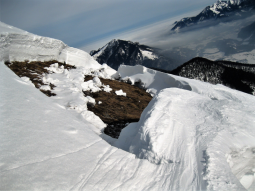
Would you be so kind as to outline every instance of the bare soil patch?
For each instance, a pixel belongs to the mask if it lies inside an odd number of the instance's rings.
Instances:
[[[135,122],[139,121],[141,113],[152,99],[151,95],[144,90],[138,87],[122,82],[116,80],[112,80],[100,78],[101,82],[105,85],[109,85],[113,90],[109,93],[104,91],[100,91],[95,93],[89,92],[84,92],[85,96],[89,96],[93,97],[96,101],[96,105],[94,106],[88,105],[88,110],[92,111],[96,115],[100,117],[102,121],[109,125],[104,129],[104,133],[117,139],[122,129],[130,122]],[[126,94],[126,96],[120,96],[116,95],[115,91],[119,90],[122,89]],[[94,78],[91,76],[85,76],[85,81],[91,80]],[[100,100],[103,103],[98,104]]]

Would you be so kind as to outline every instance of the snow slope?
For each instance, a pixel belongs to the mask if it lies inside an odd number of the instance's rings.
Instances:
[[[1,137],[0,142],[1,179],[0,188],[8,190],[24,189],[29,190],[33,189],[46,190],[78,190],[82,189],[89,190],[142,190],[146,189],[157,190],[203,190],[207,189],[218,190],[244,190],[242,186],[230,169],[240,169],[244,170],[238,177],[246,177],[254,168],[254,163],[243,163],[242,158],[247,158],[242,150],[253,149],[255,145],[254,116],[254,97],[222,86],[215,86],[198,81],[168,75],[176,80],[172,88],[166,88],[156,95],[143,113],[139,122],[131,124],[123,130],[118,140],[111,146],[91,130],[95,127],[78,116],[76,112],[68,111],[53,100],[42,94],[32,86],[16,76],[1,62],[1,88],[2,92],[0,104]],[[147,75],[147,80],[152,73],[165,74],[144,68],[139,72],[138,67],[127,67],[127,71],[133,70],[134,77],[138,72],[140,77]],[[189,84],[193,91],[184,90],[176,87],[177,81]],[[235,158],[233,152],[239,155],[239,162]],[[254,159],[254,153],[250,153],[250,160]],[[226,161],[234,161],[229,165]]]
[[[0,190],[242,190],[255,188],[254,174],[255,122],[255,97],[220,85],[215,85],[162,73],[139,66],[121,66],[118,72],[122,79],[141,83],[154,97],[142,114],[139,123],[132,123],[122,131],[118,140],[111,138],[97,130],[99,120],[91,120],[82,114],[86,109],[86,103],[92,101],[88,98],[82,97],[81,92],[83,88],[91,87],[97,89],[96,85],[101,83],[96,78],[87,84],[83,84],[82,80],[85,73],[92,72],[99,75],[111,75],[115,73],[108,68],[102,69],[93,64],[88,56],[76,70],[65,71],[56,65],[51,65],[51,70],[55,72],[46,76],[44,80],[56,84],[54,91],[58,96],[49,98],[36,89],[27,79],[21,79],[5,66],[3,62],[0,62],[0,151]],[[15,47],[21,46],[17,41],[11,40],[6,50],[10,51],[9,58],[26,58]],[[26,40],[22,46],[28,47],[27,59],[39,59],[37,48],[29,45],[33,42]],[[43,50],[48,51],[48,44]],[[15,34],[8,32],[9,37]],[[19,38],[23,35],[18,33]],[[50,57],[48,52],[46,58]]]
[[[68,46],[61,41],[47,37],[43,37],[29,33],[20,29],[10,26],[4,23],[0,22],[0,60],[19,61],[29,60],[30,61],[40,61],[57,60],[61,62],[65,62],[71,65],[80,66],[87,66],[88,68],[95,67],[100,67],[100,64],[95,61],[89,54],[81,50],[74,48]]]
[[[246,94],[233,90],[221,85],[213,85],[195,80],[191,80],[155,71],[139,66],[131,67],[125,66],[121,66],[118,71],[122,78],[133,83],[138,82],[142,82],[143,86],[149,90],[155,97],[143,113],[139,122],[135,124],[131,124],[122,131],[118,140],[115,144],[118,147],[135,154],[139,158],[146,159],[155,164],[168,165],[175,168],[174,173],[181,174],[178,178],[179,184],[187,188],[195,184],[195,189],[230,190],[237,190],[241,189],[241,185],[236,180],[235,174],[241,182],[248,182],[248,188],[254,189],[255,183],[253,176],[255,175],[254,171],[255,163],[251,163],[255,160],[255,154],[244,154],[243,150],[255,150],[255,122],[254,118],[255,114],[254,106],[255,102],[254,96]],[[226,157],[232,152],[240,156],[237,163],[231,162],[229,166]],[[233,161],[237,161],[232,153]]]

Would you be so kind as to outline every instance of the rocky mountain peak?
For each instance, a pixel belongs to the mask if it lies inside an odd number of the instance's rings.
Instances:
[[[140,44],[139,42],[135,42],[117,39],[114,39],[101,48],[97,50],[92,50],[90,53],[91,56],[101,64],[105,63],[111,67],[117,70],[118,68],[121,64],[134,66],[135,65],[143,65],[148,67],[159,68],[163,68],[167,67],[168,63],[168,60],[161,55],[159,54],[158,49],[145,45]]]
[[[252,0],[230,0],[226,1],[218,0],[213,4],[204,8],[197,16],[184,18],[179,21],[174,22],[174,27],[170,30],[172,31],[179,32],[180,29],[198,24],[203,21],[210,20],[219,21],[224,18],[232,18],[234,19],[243,18],[250,15],[250,11],[254,10],[255,8],[255,2]]]

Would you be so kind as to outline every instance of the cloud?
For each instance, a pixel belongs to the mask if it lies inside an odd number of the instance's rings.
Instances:
[[[213,21],[209,21],[203,24],[192,27],[185,31],[186,32],[169,34],[170,28],[168,24],[171,20],[166,21],[153,26],[153,25],[138,31],[129,36],[130,40],[136,41],[140,40],[139,43],[162,49],[161,53],[167,57],[171,60],[171,64],[173,68],[178,66],[197,56],[199,56],[214,60],[217,59],[225,59],[234,54],[242,52],[248,52],[255,48],[254,47],[253,44],[247,44],[248,42],[244,42],[238,38],[238,34],[240,31],[240,29],[249,25],[254,22],[255,16],[252,12],[250,17],[242,19],[226,22],[222,22],[217,24]]]
[[[1,0],[0,3],[1,8],[0,17],[1,21],[30,32],[43,36],[47,36],[59,39],[71,46],[77,47],[81,47],[92,42],[109,37],[113,35],[117,36],[124,32],[132,30],[179,15],[191,10],[200,9],[209,4],[209,5],[215,0],[198,0],[194,1],[186,0],[138,0],[72,0],[46,0],[42,1],[38,0]]]
[[[173,25],[174,22],[183,18],[184,17],[191,16],[199,13],[200,9],[198,10],[189,12],[173,17],[154,23],[132,29],[115,34],[110,35],[104,38],[98,38],[98,40],[93,41],[89,43],[84,46],[78,47],[88,52],[91,50],[94,50],[100,48],[113,39],[120,39],[133,41],[142,44],[154,46],[158,46],[159,45],[161,41],[165,41],[165,38],[161,38],[168,33]]]

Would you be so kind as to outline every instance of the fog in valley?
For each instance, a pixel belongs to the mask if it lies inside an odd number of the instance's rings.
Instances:
[[[209,21],[185,28],[178,32],[171,31],[174,22],[173,20],[167,21],[147,27],[139,31],[135,31],[130,40],[153,47],[158,48],[160,53],[169,59],[173,69],[195,57],[204,57],[213,60],[227,60],[253,64],[254,60],[244,56],[245,52],[250,52],[255,49],[254,44],[254,35],[252,36],[255,30],[245,29],[251,34],[241,35],[240,34],[241,29],[251,25],[255,20],[255,16],[253,13],[252,16],[246,18],[233,21],[227,20],[220,20],[224,22]]]

